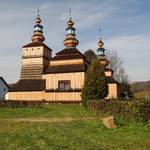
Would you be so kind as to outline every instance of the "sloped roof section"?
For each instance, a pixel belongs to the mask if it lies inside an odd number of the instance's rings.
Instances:
[[[9,92],[25,91],[41,91],[45,90],[46,81],[41,79],[23,79],[25,80],[20,80],[16,83],[11,85]]]
[[[66,48],[62,50],[57,53],[56,54],[56,55],[60,55],[73,54],[78,54],[78,53],[82,55],[79,51],[79,50],[74,47],[69,47],[71,48]]]
[[[119,82],[112,77],[106,77],[106,80],[108,84],[111,83],[121,84]]]
[[[86,72],[87,68],[86,64],[77,64],[75,65],[67,65],[53,66],[48,67],[47,71],[46,69],[46,74],[51,73],[62,73],[77,72]]]
[[[8,88],[9,88],[9,86],[5,80],[4,81],[3,77],[0,76],[0,81],[1,79]]]
[[[53,57],[52,60],[62,60],[77,59],[83,59],[87,62],[89,63],[86,59],[84,55],[77,49],[74,47],[68,47],[70,48],[66,48],[55,54],[57,55]]]

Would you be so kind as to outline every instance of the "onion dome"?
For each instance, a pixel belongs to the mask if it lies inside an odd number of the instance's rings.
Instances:
[[[98,43],[99,48],[97,50],[98,54],[98,58],[100,62],[100,64],[104,66],[104,67],[108,66],[109,62],[105,57],[105,48],[103,47],[104,45],[104,41],[103,43],[102,38],[100,38],[100,41]]]
[[[105,49],[103,48],[104,44],[104,41],[103,43],[102,38],[100,38],[100,41],[98,43],[99,48],[97,49],[98,55],[99,56],[105,56]]]
[[[74,21],[73,23],[71,16],[68,22],[67,21],[68,27],[66,29],[66,37],[64,41],[64,45],[67,47],[76,47],[79,43],[79,42],[76,38],[75,30],[77,30],[73,27],[74,23]]]
[[[40,17],[38,13],[36,20],[35,18],[34,34],[32,37],[32,41],[35,42],[42,42],[46,39],[45,38],[43,35],[43,26],[39,23],[41,23],[41,21]],[[39,13],[39,9],[38,12]]]

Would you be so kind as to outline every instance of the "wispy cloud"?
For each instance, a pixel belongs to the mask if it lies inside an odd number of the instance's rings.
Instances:
[[[119,54],[122,58],[124,61],[125,66],[127,71],[129,74],[131,81],[142,80],[150,80],[150,72],[148,68],[149,68],[150,62],[149,55],[150,57],[150,44],[149,46],[150,41],[150,37],[142,35],[127,35],[129,36],[115,37],[106,41],[106,46],[110,49],[117,50]]]
[[[126,69],[130,76],[132,80],[139,80],[150,79],[150,71],[147,69],[150,64],[148,57],[150,54],[150,45],[149,47],[150,40],[149,36],[150,32],[149,28],[150,24],[149,18],[150,18],[149,2],[146,0],[142,1],[138,0],[128,0],[124,1],[116,0],[78,0],[74,1],[66,0],[42,0],[44,1],[36,0],[37,1],[29,0],[24,1],[16,0],[12,1],[14,2],[6,1],[0,1],[0,19],[1,17],[0,40],[1,47],[0,52],[0,71],[1,69],[0,75],[4,75],[8,81],[13,82],[17,80],[19,76],[20,69],[21,63],[21,58],[22,52],[21,47],[31,41],[30,39],[33,33],[34,18],[36,15],[36,9],[40,8],[41,12],[40,13],[44,27],[44,35],[46,38],[46,44],[54,50],[53,53],[60,50],[64,47],[63,42],[65,35],[66,21],[69,15],[69,8],[72,8],[72,17],[75,22],[75,26],[77,29],[77,37],[80,41],[80,45],[78,47],[82,52],[87,49],[91,48],[95,50],[97,48],[98,36],[98,28],[101,27],[102,29],[102,33],[106,48],[117,50],[121,56],[124,61]],[[12,71],[16,69],[16,72]]]

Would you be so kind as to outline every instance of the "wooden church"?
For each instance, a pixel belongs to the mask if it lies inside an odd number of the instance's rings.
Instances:
[[[32,37],[32,43],[23,46],[22,52],[23,50],[22,59],[22,65],[20,79],[19,81],[11,86],[7,96],[9,100],[27,100],[34,101],[43,100],[53,102],[81,102],[81,92],[84,82],[87,69],[90,63],[84,56],[76,47],[80,43],[76,38],[74,23],[71,17],[67,23],[68,27],[66,29],[66,37],[64,41],[64,49],[56,53],[53,58],[52,55],[53,50],[43,43],[45,39],[43,34],[40,16],[38,15],[36,19],[35,18],[34,34]],[[98,44],[99,46],[98,50],[100,63],[105,66],[105,74],[107,78],[109,93],[106,99],[116,99],[119,95],[119,85],[113,78],[113,71],[107,67],[109,62],[105,57],[105,50],[103,47],[104,44],[101,39]]]

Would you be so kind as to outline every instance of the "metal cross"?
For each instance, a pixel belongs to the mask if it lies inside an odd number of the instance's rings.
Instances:
[[[39,16],[40,11],[38,7],[37,11],[37,15],[39,18],[40,14]]]
[[[69,16],[71,19],[71,7],[69,10]]]

